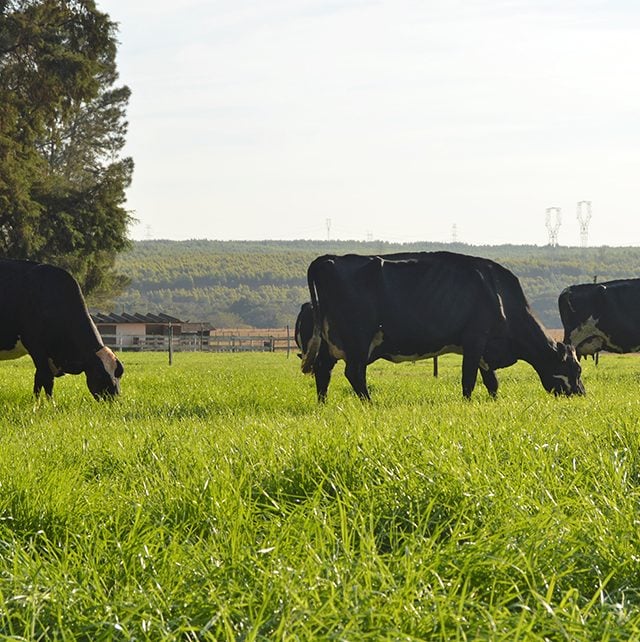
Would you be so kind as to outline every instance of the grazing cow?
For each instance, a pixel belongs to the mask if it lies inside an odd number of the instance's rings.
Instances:
[[[321,338],[317,353],[312,368],[315,380],[317,394],[319,400],[324,400],[326,396],[332,370],[337,361],[330,353],[327,342]],[[306,353],[314,333],[314,321],[312,304],[307,302],[302,305],[295,324],[295,340],[296,344],[300,350],[300,357],[304,359]]]
[[[0,360],[17,358],[29,353],[35,366],[34,393],[37,397],[43,388],[48,397],[52,397],[54,378],[67,373],[74,374],[85,373],[88,388],[96,399],[118,395],[123,367],[112,351],[103,345],[102,339],[89,314],[79,285],[69,273],[55,266],[20,260],[0,260]]]
[[[564,329],[564,341],[574,346],[578,357],[593,355],[602,350],[618,353],[640,352],[640,278],[617,280],[595,284],[581,284],[569,286],[560,293],[558,301],[560,315]]]
[[[498,383],[494,370],[514,364],[519,359],[529,362],[538,374],[545,389],[556,394],[584,394],[579,365],[572,347],[554,341],[533,315],[517,278],[505,268],[490,260],[447,252],[423,253],[396,255],[364,256],[358,255],[327,255],[317,258],[310,264],[307,275],[311,301],[313,329],[302,358],[302,370],[315,376],[319,402],[325,399],[333,365],[340,359],[345,361],[345,374],[355,392],[362,398],[370,399],[366,381],[366,365],[380,358],[395,362],[412,361],[448,353],[462,353],[462,392],[468,399],[474,389],[479,369],[485,385],[492,396],[497,395]],[[302,340],[310,322],[303,306],[295,333]]]

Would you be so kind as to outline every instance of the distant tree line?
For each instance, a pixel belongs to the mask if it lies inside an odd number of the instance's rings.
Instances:
[[[249,326],[265,328],[293,325],[301,304],[309,298],[306,281],[306,268],[316,256],[327,253],[343,254],[352,252],[368,254],[414,251],[448,250],[490,258],[503,264],[517,275],[535,312],[547,328],[560,328],[556,299],[563,288],[572,284],[640,276],[640,248],[572,248],[505,245],[499,246],[472,246],[457,244],[363,242],[347,241],[286,241],[234,242],[196,240],[192,241],[137,241],[132,249],[119,257],[116,268],[131,281],[128,289],[115,300],[114,310],[149,312],[163,311],[190,321],[207,321],[220,328]]]

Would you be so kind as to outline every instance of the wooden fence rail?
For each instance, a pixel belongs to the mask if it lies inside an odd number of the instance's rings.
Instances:
[[[285,332],[276,332],[272,334],[242,334],[224,331],[207,336],[188,334],[173,336],[157,336],[151,335],[143,337],[121,336],[102,334],[102,339],[107,346],[116,351],[159,351],[168,352],[170,364],[173,352],[286,352],[288,357],[292,350],[298,350],[295,342],[287,327]],[[438,357],[433,357],[433,376],[438,377]]]
[[[200,351],[205,352],[285,352],[289,353],[297,348],[291,335],[245,334],[222,333],[209,336],[190,335],[160,336],[120,336],[103,334],[102,339],[107,346],[116,351],[155,351],[194,352]]]

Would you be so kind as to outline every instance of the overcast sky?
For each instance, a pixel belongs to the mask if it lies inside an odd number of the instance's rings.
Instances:
[[[403,242],[457,240],[471,244],[547,244],[546,208],[559,207],[562,219],[557,238],[561,245],[580,245],[577,202],[592,201],[589,245],[640,245],[640,2],[623,0],[98,0],[98,6],[120,25],[118,64],[122,82],[132,88],[127,151],[137,164],[127,204],[139,221],[132,229],[133,238],[288,239],[378,239]]]

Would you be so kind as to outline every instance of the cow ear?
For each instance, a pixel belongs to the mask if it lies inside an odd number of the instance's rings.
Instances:
[[[559,357],[560,355],[561,360],[565,360],[567,355],[567,346],[562,342],[558,342],[557,345],[557,350]]]
[[[124,370],[122,363],[118,360],[117,359],[117,363],[114,375],[116,378],[120,378],[123,376]]]

